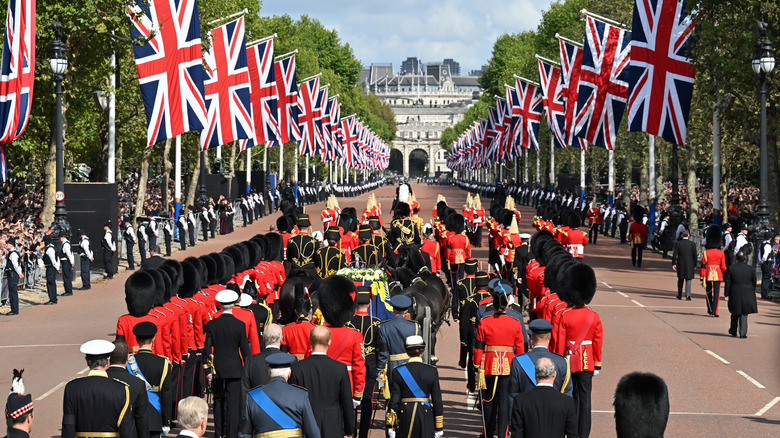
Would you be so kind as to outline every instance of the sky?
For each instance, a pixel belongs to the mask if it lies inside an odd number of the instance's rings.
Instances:
[[[547,9],[552,0],[417,0],[262,0],[260,15],[280,15],[287,14],[296,19],[304,14],[317,19],[326,27],[337,31],[342,41],[348,43],[366,67],[372,63],[391,62],[395,71],[399,71],[401,62],[408,57],[418,57],[424,63],[441,61],[446,58],[452,58],[460,63],[461,74],[465,74],[484,65],[490,57],[494,41],[503,33],[516,33],[537,28],[541,18],[541,11]]]

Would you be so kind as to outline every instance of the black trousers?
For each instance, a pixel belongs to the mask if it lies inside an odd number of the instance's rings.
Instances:
[[[48,296],[50,301],[55,303],[59,300],[57,298],[56,281],[56,277],[57,271],[54,267],[50,267],[46,266],[46,284]]]
[[[497,433],[499,437],[505,437],[507,432],[509,416],[507,399],[510,376],[498,376],[489,375],[485,376],[487,388],[482,390],[482,399],[483,419],[486,430],[486,437],[492,437]]]
[[[626,240],[628,227],[629,226],[621,224],[619,227],[620,233],[620,243],[626,243],[627,239]],[[627,223],[625,221],[624,219],[624,223]]]
[[[769,297],[768,296],[769,286],[771,282],[772,264],[773,259],[768,259],[768,261],[761,264],[762,281],[761,286],[761,297],[765,299]]]
[[[104,271],[106,275],[109,279],[113,278],[114,273],[113,260],[113,254],[114,252],[107,249],[103,248],[103,265]]]
[[[195,246],[195,238],[196,228],[195,224],[191,223],[190,223],[188,227],[189,241],[190,246]]]
[[[374,389],[376,382],[376,377],[366,377],[365,382],[365,387],[362,398],[360,408],[359,432],[358,435],[359,438],[367,438],[371,428],[371,424],[373,409],[373,403]]]
[[[692,279],[678,278],[677,285],[678,292],[677,296],[679,300],[683,294],[683,286],[685,286],[685,297],[690,299],[691,293],[691,285]]]
[[[741,337],[746,337],[747,331],[747,322],[748,314],[731,314],[731,320],[729,333],[733,335],[737,334]]]
[[[571,377],[573,386],[573,396],[578,419],[578,434],[579,438],[588,438],[590,433],[591,425],[591,396],[593,371],[581,371],[579,372],[571,373]]]
[[[217,221],[215,220],[213,220],[209,222],[209,229],[212,240],[213,239],[215,238],[215,234]]]
[[[476,230],[474,246],[478,248],[482,248],[482,240],[483,226],[478,226]]]
[[[178,227],[179,233],[179,241],[181,248],[181,250],[186,250],[187,246],[187,231],[182,227]]]
[[[73,268],[69,260],[61,260],[61,267],[64,290],[64,295],[72,295],[73,291],[72,287],[73,273]]]
[[[631,255],[632,265],[639,267],[641,267],[642,260],[643,244],[632,244]]]
[[[143,265],[146,259],[146,242],[142,240],[138,239],[138,248],[140,256],[140,261],[141,265]]]
[[[18,314],[19,312],[18,285],[19,277],[15,270],[6,271],[6,275],[8,288],[8,296],[10,304],[10,312],[13,314]]]
[[[134,243],[131,241],[125,240],[126,253],[127,255],[128,269],[132,270],[135,269],[135,266],[133,250]]]
[[[460,297],[460,289],[457,285],[458,280],[463,277],[464,269],[464,264],[450,264],[451,272],[450,271],[451,278],[451,282],[450,282],[452,294],[451,310],[452,314],[455,319],[459,319],[460,305],[461,300],[465,300],[466,297]]]
[[[172,253],[172,236],[166,234],[164,238],[166,251],[166,257],[170,257]]]
[[[597,242],[599,225],[597,224],[591,224],[589,228],[589,244],[596,244]]]
[[[214,378],[212,384],[214,399],[213,411],[216,437],[238,438],[238,429],[241,412],[240,413],[241,395],[241,378]]]
[[[91,263],[90,259],[85,256],[87,255],[80,255],[80,275],[82,283],[82,289],[88,289],[91,287],[90,274],[89,269],[90,271],[90,263]]]
[[[705,286],[706,296],[705,296],[708,312],[708,314],[717,316],[718,314],[719,299],[720,293],[720,281],[705,281]]]
[[[208,241],[209,224],[207,222],[205,223],[202,222],[201,225],[203,235],[203,239],[204,241]]]

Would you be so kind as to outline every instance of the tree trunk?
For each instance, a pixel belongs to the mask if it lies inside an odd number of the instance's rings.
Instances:
[[[41,216],[41,221],[45,229],[49,229],[53,223],[54,217],[56,182],[56,142],[54,128],[52,123],[52,130],[48,154],[44,169],[44,191],[43,208]],[[52,120],[56,110],[56,103],[52,108]]]
[[[192,176],[187,188],[186,203],[187,206],[194,205],[199,180],[200,176],[200,160],[205,154],[198,152],[198,159],[192,173]]]
[[[171,213],[169,184],[170,182],[170,175],[173,168],[173,164],[170,160],[170,152],[172,140],[170,138],[166,140],[163,152],[163,164],[164,170],[162,176],[162,204],[165,212]]]
[[[632,189],[632,181],[633,159],[633,145],[626,155],[625,162],[624,177],[623,202],[627,209],[630,205],[630,196]]]
[[[668,179],[666,178],[672,179],[669,175],[669,158],[671,154],[665,151],[667,143],[664,141],[660,141],[656,140],[656,157],[661,157],[661,159],[656,161],[656,183],[657,205],[658,203],[661,209],[667,201],[664,182]]]
[[[146,147],[143,152],[140,176],[139,181],[134,217],[139,217],[144,215],[145,210],[144,208],[147,184],[149,176],[149,167],[152,148]]]
[[[648,200],[649,180],[649,169],[648,164],[649,162],[647,153],[645,152],[643,147],[642,158],[642,165],[640,175],[639,191],[640,201],[639,201],[642,206],[648,206],[649,204]]]
[[[697,147],[688,147],[688,159],[687,190],[689,206],[688,216],[689,220],[689,228],[692,234],[698,229],[699,211],[696,187],[697,189],[697,175],[696,171],[697,159]]]
[[[235,165],[237,153],[237,149],[238,141],[234,141],[230,147],[229,173],[228,182],[228,198],[231,199],[238,195],[238,193],[234,194],[232,192],[232,181],[235,177]],[[238,191],[241,192],[241,190]]]

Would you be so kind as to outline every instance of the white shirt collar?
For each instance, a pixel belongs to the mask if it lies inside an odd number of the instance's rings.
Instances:
[[[317,355],[321,355],[324,356],[328,354],[325,352],[313,352],[312,351],[311,356]]]
[[[540,382],[538,384],[537,382],[537,387],[553,387],[553,385],[552,383]]]
[[[181,430],[179,434],[182,435],[194,438],[199,438],[197,434],[189,430],[184,429],[182,430]]]

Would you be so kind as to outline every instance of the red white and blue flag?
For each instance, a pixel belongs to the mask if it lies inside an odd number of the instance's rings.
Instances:
[[[516,79],[516,87],[514,87],[518,97],[520,105],[520,124],[519,128],[520,132],[519,136],[520,142],[516,146],[528,149],[539,150],[539,142],[538,138],[543,109],[543,97],[540,87],[517,78]]]
[[[319,76],[315,77],[305,81],[299,85],[298,100],[298,125],[301,133],[300,144],[300,155],[307,154],[311,156],[316,155],[318,148],[318,132],[316,128],[315,117],[315,108],[317,103],[319,92]]]
[[[546,111],[546,116],[547,122],[553,134],[555,145],[560,148],[566,148],[564,136],[565,129],[564,116],[565,112],[561,82],[561,69],[539,58],[538,62],[540,77],[540,82],[543,105]]]
[[[688,56],[689,40],[696,21],[687,11],[685,1],[669,0],[637,0],[635,4],[631,37],[631,57],[629,69],[630,96],[628,102],[628,131],[643,131],[653,135],[660,136],[670,142],[684,146],[687,132],[687,124],[692,97],[695,73],[695,67]]]
[[[135,40],[146,40],[146,44],[133,46],[141,91],[145,107],[148,127],[148,148],[157,143],[193,130],[202,130],[207,124],[203,78],[202,52],[198,6],[197,0],[147,0],[128,5],[126,12],[131,21],[131,37]]]
[[[9,0],[5,32],[3,44],[2,63],[0,69],[0,126],[3,130],[0,134],[0,181],[6,181],[8,177],[7,170],[7,159],[5,145],[11,143],[23,133],[29,121],[31,109],[34,84],[36,27],[36,0]]]
[[[327,112],[329,114],[330,124],[329,124],[331,143],[325,155],[326,161],[332,161],[342,156],[339,139],[339,123],[341,111],[338,99],[338,94],[328,101]]]
[[[277,102],[277,93],[274,66],[274,40],[271,38],[247,48],[247,56],[251,91],[252,113],[255,131],[253,138],[242,143],[242,149],[265,143],[268,148],[278,137],[277,119],[278,115]]]
[[[341,164],[350,168],[354,167],[357,156],[357,148],[358,136],[356,130],[357,121],[355,116],[350,116],[340,121],[339,134],[339,141],[341,145],[342,156],[341,157]]]
[[[565,111],[564,121],[565,127],[564,137],[567,146],[577,146],[583,149],[587,150],[587,143],[583,138],[574,136],[574,131],[578,120],[582,120],[583,114],[576,114],[578,90],[581,70],[582,66],[582,48],[560,38],[559,43],[561,66],[562,88]]]
[[[234,142],[242,139],[246,140],[252,138],[255,130],[250,94],[251,90],[246,48],[244,18],[240,17],[211,31],[211,48],[204,56],[206,67],[204,82],[208,124],[206,129],[201,131],[200,141],[203,150]]]
[[[279,136],[274,144],[283,144],[301,139],[301,133],[298,124],[298,89],[296,71],[296,57],[293,55],[274,63],[276,82],[278,101],[278,118],[277,116]]]
[[[613,150],[618,129],[622,119],[628,97],[628,66],[630,59],[630,33],[623,29],[588,16],[586,22],[585,39],[576,113],[582,115],[575,128],[575,135],[597,146]]]
[[[326,143],[329,141],[325,138],[330,135],[329,129],[326,134],[324,127],[324,116],[328,100],[328,85],[320,87],[314,109],[314,116],[316,136],[317,141],[316,146],[315,155],[325,156],[326,152]]]

